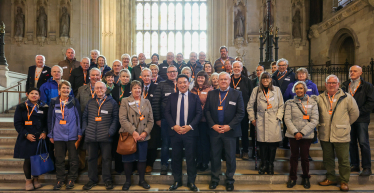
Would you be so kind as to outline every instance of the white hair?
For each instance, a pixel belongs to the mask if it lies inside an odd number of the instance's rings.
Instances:
[[[152,64],[148,67],[151,69],[152,68],[156,68],[158,72],[159,70],[159,69],[158,65],[154,64]]]
[[[120,71],[119,75],[120,77],[122,73],[127,73],[129,75],[130,81],[131,79],[131,74],[128,69],[123,69],[121,70]]]
[[[100,80],[96,82],[95,85],[95,87],[97,83],[102,84],[104,86],[105,86],[106,89],[106,84]]]
[[[98,56],[99,54],[100,56],[100,51],[96,49],[94,49],[90,51],[90,55],[91,54],[94,52],[96,52]]]
[[[232,63],[232,68],[233,68],[235,63],[239,63],[241,67],[243,67],[243,63],[239,61],[236,61]]]
[[[81,59],[81,63],[85,58],[90,64],[91,59],[90,61],[90,58],[86,57],[84,57]]]
[[[130,57],[131,58],[129,54],[124,54],[121,56],[121,60],[125,59],[123,58],[128,58],[130,61]],[[122,62],[121,61],[121,63],[122,63]]]
[[[122,62],[121,61],[117,59],[118,60],[114,60],[112,64],[112,66],[115,62],[119,62],[121,66],[122,64]]]
[[[278,67],[280,62],[285,62],[288,67],[289,63],[287,59],[283,58],[279,59],[276,63],[277,68]]]
[[[191,74],[192,72],[192,70],[188,67],[184,67],[181,71],[182,74],[185,70],[188,70]]]
[[[326,84],[327,82],[330,78],[332,78],[332,77],[337,79],[338,83],[340,83],[339,78],[335,75],[332,74],[330,75],[326,78]]]
[[[295,87],[300,84],[302,84],[304,88],[304,95],[307,91],[307,86],[305,82],[303,81],[299,81],[295,83],[292,89],[292,92],[295,93]]]
[[[91,76],[91,72],[94,71],[98,71],[101,76],[101,71],[97,68],[95,67],[93,68],[89,71]]]
[[[143,75],[143,72],[147,71],[150,72],[151,77],[152,75],[152,71],[148,68],[143,68],[142,73],[141,71],[141,75]]]
[[[35,60],[36,60],[38,56],[42,56],[43,57],[43,61],[45,61],[45,56],[43,55],[36,55]]]
[[[65,54],[69,49],[73,50],[74,54],[75,52],[75,51],[72,47],[68,47],[70,48],[67,48]]]
[[[219,74],[219,78],[221,75],[225,75],[229,77],[230,77],[230,74],[226,72],[220,72]]]

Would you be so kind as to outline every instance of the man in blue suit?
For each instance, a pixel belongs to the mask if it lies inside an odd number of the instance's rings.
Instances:
[[[219,75],[219,89],[214,90],[209,92],[204,109],[205,116],[209,126],[208,135],[210,136],[211,150],[211,181],[208,189],[215,189],[220,181],[219,175],[221,173],[221,160],[222,150],[225,149],[226,159],[226,178],[225,182],[227,191],[234,191],[234,181],[233,177],[236,169],[236,138],[242,136],[241,126],[241,122],[245,114],[243,99],[241,92],[230,87],[230,75],[226,72],[221,72]]]
[[[169,126],[173,126],[169,130],[169,134],[171,142],[172,152],[172,173],[174,177],[174,184],[168,189],[171,191],[175,190],[182,185],[182,176],[183,148],[185,148],[185,154],[187,165],[187,171],[188,179],[187,186],[192,191],[196,191],[198,190],[195,184],[196,174],[197,174],[195,157],[196,153],[196,141],[199,133],[198,128],[198,124],[202,116],[202,108],[199,96],[188,92],[189,88],[189,78],[185,75],[179,75],[177,78],[177,85],[179,92],[170,94],[168,100],[165,110],[165,117]]]

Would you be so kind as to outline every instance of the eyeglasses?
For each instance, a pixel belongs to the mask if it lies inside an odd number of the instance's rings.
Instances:
[[[177,73],[179,71],[169,71],[166,73]]]
[[[95,87],[94,90],[104,90],[106,88],[104,87]]]
[[[325,82],[329,85],[334,85],[338,84],[338,82]]]
[[[286,65],[278,65],[278,67],[284,67],[288,65]]]

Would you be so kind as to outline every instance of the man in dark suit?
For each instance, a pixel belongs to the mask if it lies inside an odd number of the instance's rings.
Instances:
[[[185,148],[185,154],[187,165],[187,170],[188,180],[187,185],[191,191],[196,191],[198,190],[195,184],[196,174],[197,174],[195,157],[196,153],[196,141],[199,133],[198,128],[198,124],[202,116],[202,108],[199,96],[188,92],[189,88],[189,78],[185,75],[179,75],[177,79],[177,85],[179,92],[170,94],[168,100],[165,110],[165,117],[169,126],[173,126],[169,130],[169,135],[171,140],[172,154],[172,171],[174,178],[174,184],[168,190],[173,191],[182,185],[182,172],[183,152],[183,148]]]
[[[142,81],[142,78],[141,73],[144,68],[149,67],[145,62],[146,58],[144,54],[142,53],[141,52],[138,56],[138,58],[139,64],[137,66],[133,67],[132,71],[131,72],[131,76],[132,80],[135,80]]]
[[[42,55],[36,55],[36,57],[35,59],[36,65],[30,66],[28,72],[28,76],[26,82],[26,91],[28,91],[28,89],[33,87],[40,88],[42,84],[43,84],[48,81],[47,80],[51,78],[51,68],[47,66],[45,66],[45,57]]]
[[[77,96],[79,87],[80,87],[89,83],[90,82],[89,75],[90,59],[87,57],[86,57],[82,59],[80,63],[80,67],[73,69],[70,76],[69,81],[75,97]]]
[[[221,160],[222,150],[224,149],[226,153],[226,191],[234,191],[234,181],[233,177],[236,169],[236,160],[235,156],[236,148],[236,138],[242,136],[241,126],[241,122],[245,114],[243,99],[241,92],[236,90],[237,89],[230,88],[230,82],[231,78],[229,74],[225,72],[221,72],[219,75],[219,87],[221,88],[208,92],[207,101],[204,108],[204,111],[209,127],[208,135],[210,136],[211,150],[211,181],[208,189],[215,189],[220,181],[219,175],[221,172]]]

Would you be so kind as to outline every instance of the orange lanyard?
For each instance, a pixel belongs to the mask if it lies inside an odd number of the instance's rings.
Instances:
[[[175,87],[174,86],[174,91],[177,92],[176,89],[176,83],[174,83]]]
[[[27,102],[25,102],[26,107],[28,112],[27,113],[28,120],[30,120],[31,115],[34,110],[36,106],[36,103],[32,109],[31,113],[29,113],[29,110]]]
[[[195,76],[194,74],[196,66],[198,65],[196,63],[194,68],[193,69],[191,64],[190,67],[192,71],[192,78],[196,77]]]
[[[43,71],[43,67],[37,75],[37,68],[36,66],[35,75],[35,80],[38,80],[42,71]]]
[[[99,106],[98,111],[98,118],[100,114],[101,105],[102,106],[105,101],[107,97],[106,96],[101,104],[100,105],[98,99],[96,99],[97,102]]]
[[[142,115],[141,112],[139,104],[135,101],[137,107],[140,115]]]
[[[270,104],[269,99],[269,95],[270,94],[266,94],[264,89],[263,88],[263,92],[266,98],[268,105]],[[269,91],[267,92],[269,93]]]
[[[282,79],[286,74],[287,73],[287,69],[284,73],[285,74],[278,79],[278,80]],[[280,72],[278,72],[277,76],[278,76]]]
[[[64,120],[64,116],[65,106],[68,100],[68,97],[66,100],[63,106],[62,105],[62,101],[60,96],[60,107],[62,116],[62,120]]]
[[[198,96],[200,96],[200,89],[197,89]]]
[[[158,75],[154,81],[155,84],[157,81],[158,77]]]
[[[353,97],[354,96],[357,90],[360,85],[361,81],[360,81],[358,85],[354,91],[353,93],[350,86],[352,84],[350,83],[349,82],[349,87],[350,93]]]
[[[335,93],[332,98],[331,100],[329,93],[328,96],[330,104],[330,112],[332,112],[332,108],[334,100]]]
[[[222,69],[225,69],[225,62],[228,60],[224,60],[220,59],[222,64]]]
[[[120,79],[119,77],[116,83],[117,85]]]
[[[229,90],[228,90],[223,100],[221,100],[221,94],[219,92],[220,107],[222,104],[222,103],[226,98],[228,94]]]
[[[90,83],[90,90],[92,98],[94,98],[94,92],[92,91],[92,87]]]
[[[148,91],[145,95],[145,90],[144,88],[143,94],[143,98],[146,99],[148,95],[149,92]]]
[[[84,82],[86,85],[86,81],[87,71],[82,73],[84,73]]]
[[[122,87],[122,85],[120,85],[121,89],[121,93],[122,93],[120,96],[121,99],[124,94],[124,91]]]
[[[236,85],[234,83],[234,77],[232,77],[232,81],[234,89],[236,89],[236,88],[240,82],[241,80],[241,76],[240,78]]]
[[[305,112],[306,115],[307,113],[307,108],[303,106],[305,105],[302,104],[302,102],[300,98],[299,100]],[[308,95],[307,104],[308,105],[309,100],[309,96]]]

